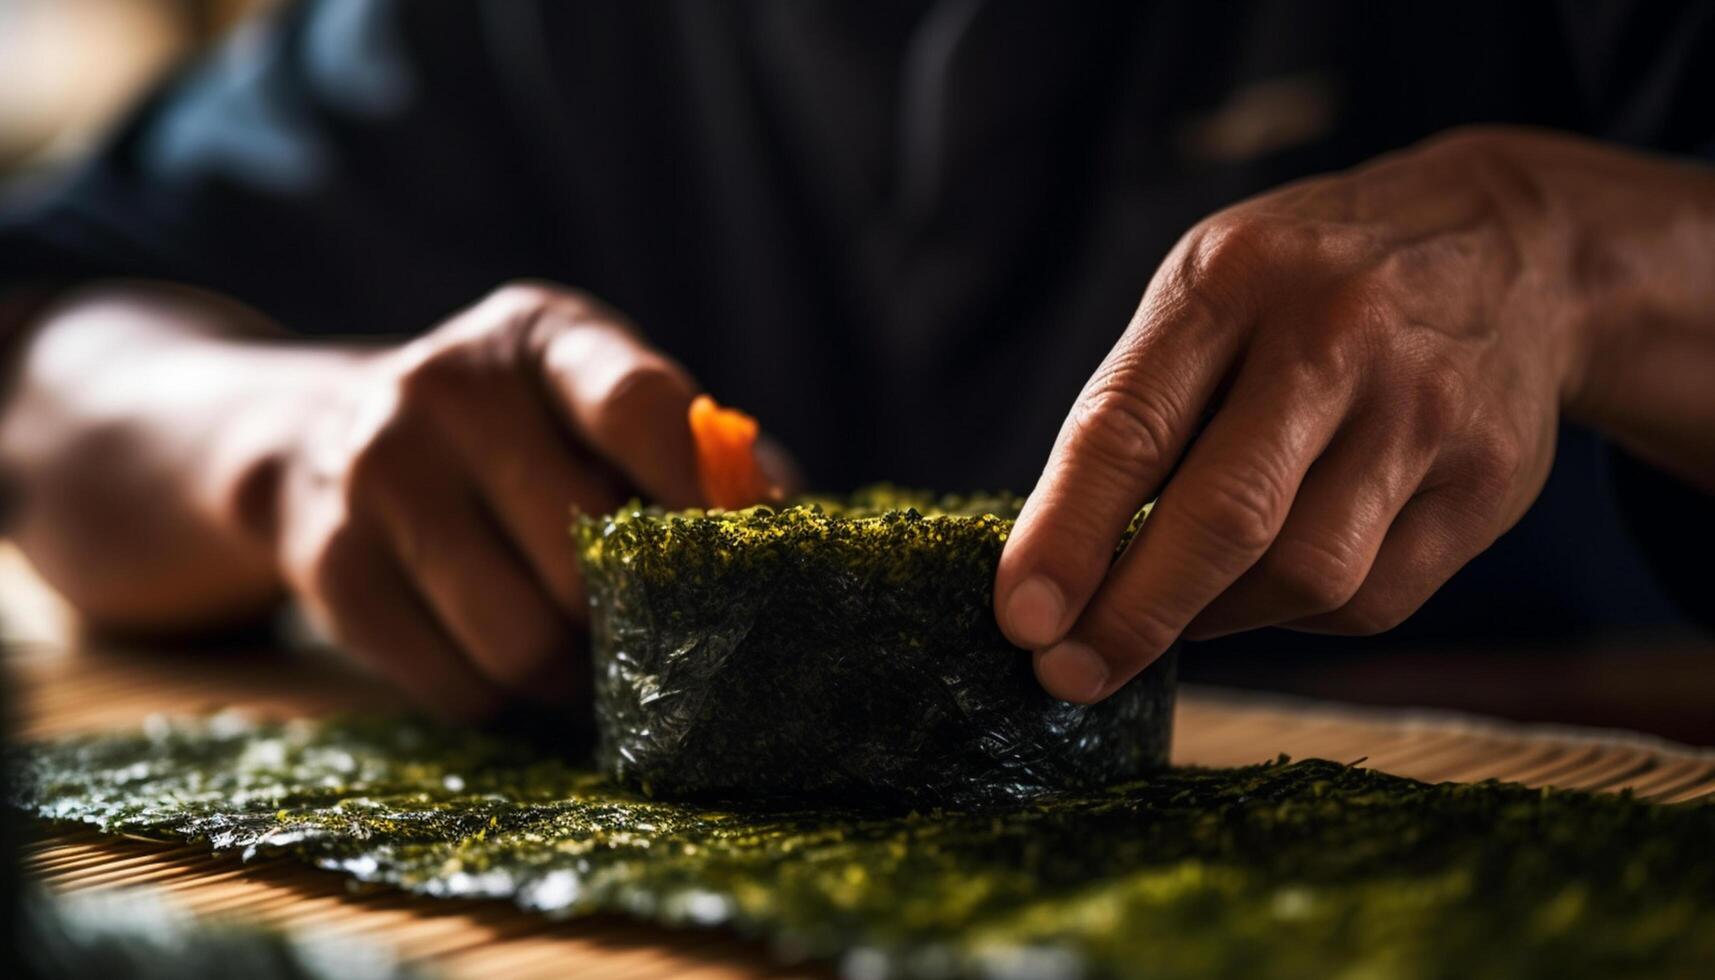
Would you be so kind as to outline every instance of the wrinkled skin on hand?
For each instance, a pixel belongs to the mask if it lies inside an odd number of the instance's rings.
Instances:
[[[481,718],[509,700],[572,704],[588,698],[588,666],[581,649],[588,604],[568,530],[576,513],[607,513],[631,496],[676,509],[704,503],[687,415],[698,388],[682,367],[647,344],[619,314],[587,295],[546,283],[513,283],[411,339],[332,340],[294,334],[230,299],[168,283],[117,282],[69,290],[39,310],[20,344],[17,391],[0,417],[0,468],[23,474],[24,506],[11,532],[43,575],[96,627],[137,637],[174,639],[217,625],[255,621],[284,598],[295,598],[324,632],[424,706],[451,717]],[[792,485],[791,465],[763,437],[755,452],[770,487]]]
[[[689,507],[700,499],[685,413],[697,388],[679,366],[644,344],[617,314],[581,294],[541,285],[513,285],[497,292],[421,338],[365,357],[296,442],[271,462],[280,469],[273,533],[284,578],[314,618],[339,640],[424,703],[453,715],[486,714],[504,697],[563,699],[585,685],[578,641],[587,612],[579,569],[566,532],[573,510],[605,514],[635,487],[651,498]]]
[[[1155,274],[1133,319],[1075,402],[1003,556],[996,580],[996,618],[1012,642],[1035,651],[1038,676],[1050,692],[1073,701],[1105,698],[1182,635],[1197,640],[1269,625],[1332,633],[1371,634],[1396,626],[1526,511],[1546,480],[1563,405],[1602,420],[1594,385],[1602,299],[1646,261],[1637,225],[1684,225],[1690,199],[1602,204],[1601,189],[1677,179],[1707,191],[1708,174],[1557,137],[1473,130],[1432,141],[1345,173],[1302,181],[1220,212],[1189,231]],[[1648,281],[1659,311],[1703,303],[1663,262]],[[1160,493],[1149,525],[1110,571],[1107,556],[1138,504]]]

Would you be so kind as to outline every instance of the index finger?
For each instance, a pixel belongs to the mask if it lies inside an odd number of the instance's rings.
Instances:
[[[669,508],[695,507],[702,503],[693,442],[686,417],[697,387],[683,367],[643,341],[623,324],[600,317],[564,315],[548,326],[541,354],[549,384],[581,440],[618,469],[641,493]]]
[[[1107,577],[1068,639],[1038,654],[1035,670],[1048,692],[1067,700],[1087,702],[1105,698],[1160,655],[1198,614],[1262,556],[1278,534],[1307,470],[1329,443],[1345,415],[1353,386],[1349,378],[1314,379],[1309,371],[1296,372],[1279,363],[1249,364],[1235,383],[1233,392],[1163,494],[1139,533]]]
[[[1242,312],[1234,307],[1217,307],[1172,276],[1158,275],[1122,338],[1084,388],[1061,429],[1045,469],[1016,522],[1000,558],[994,590],[997,622],[1010,641],[1023,648],[1040,650],[1060,640],[1078,618],[1105,575],[1121,536],[1138,509],[1158,490],[1189,441],[1197,423],[1237,353],[1243,331]]]

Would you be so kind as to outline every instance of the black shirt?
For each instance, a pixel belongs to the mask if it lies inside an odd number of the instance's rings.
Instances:
[[[286,7],[166,83],[88,163],[54,189],[18,200],[0,221],[0,272],[8,283],[121,275],[184,281],[234,295],[307,335],[418,332],[506,279],[541,276],[585,288],[623,309],[719,397],[750,410],[799,457],[817,487],[838,488],[877,479],[944,488],[1030,488],[1072,397],[1121,331],[1162,254],[1196,220],[1237,199],[1304,175],[1348,166],[1454,126],[1485,121],[1550,126],[1677,154],[1715,156],[1715,4],[1171,2],[1072,5],[976,0],[923,2],[328,1]],[[1544,497],[1522,524],[1457,578],[1404,632],[1408,636],[1570,631],[1674,618],[1617,516],[1603,450],[1589,434],[1568,430]]]

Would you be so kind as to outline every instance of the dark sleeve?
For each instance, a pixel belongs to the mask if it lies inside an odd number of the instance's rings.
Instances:
[[[1709,94],[1715,90],[1715,4],[1659,2],[1593,4],[1565,2],[1562,6],[1568,39],[1592,132],[1620,143],[1715,162],[1715,115],[1709,111]],[[1607,452],[1611,486],[1630,531],[1647,558],[1663,588],[1689,616],[1715,630],[1715,598],[1709,587],[1708,565],[1715,554],[1715,498],[1614,447]]]
[[[1606,3],[1560,0],[1560,19],[1579,92],[1567,94],[1581,101],[1586,128],[1591,134],[1628,145],[1715,160],[1715,114],[1709,110],[1710,93],[1715,92],[1715,5],[1699,0],[1614,0]]]
[[[547,239],[531,195],[540,174],[523,149],[512,106],[485,43],[482,3],[322,0],[290,6],[246,28],[160,86],[93,156],[52,186],[12,194],[0,215],[0,291],[107,277],[149,277],[206,287],[252,304],[294,329],[317,334],[417,330],[507,278],[540,273]]]
[[[1611,446],[1609,451],[1611,481],[1627,525],[1656,574],[1661,585],[1687,615],[1715,631],[1715,590],[1711,586],[1710,566],[1715,557],[1715,498]]]

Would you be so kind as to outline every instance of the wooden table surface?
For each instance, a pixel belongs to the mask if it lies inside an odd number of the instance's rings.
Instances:
[[[409,961],[426,963],[448,976],[723,977],[817,975],[823,968],[775,964],[761,945],[721,931],[672,931],[612,917],[553,922],[496,901],[430,899],[372,887],[355,887],[341,876],[278,859],[249,862],[210,854],[205,847],[109,839],[88,831],[45,828],[26,853],[26,868],[59,890],[135,884],[160,888],[193,911],[346,934],[391,947]],[[1612,731],[1517,726],[1458,715],[1354,708],[1193,688],[1183,692],[1175,726],[1175,762],[1217,766],[1259,762],[1280,755],[1330,758],[1430,781],[1497,779],[1610,792],[1626,789],[1664,803],[1715,794],[1715,752]],[[30,607],[15,587],[0,600],[6,619],[6,671],[20,734],[32,738],[136,724],[149,714],[199,712],[230,706],[276,717],[393,705],[393,695],[325,658],[265,651],[208,651],[185,655],[69,647],[40,626],[52,609]],[[0,555],[0,586],[9,581]]]

